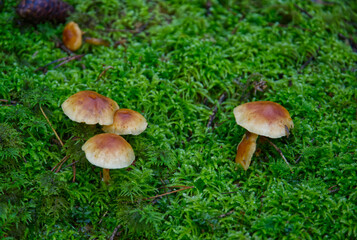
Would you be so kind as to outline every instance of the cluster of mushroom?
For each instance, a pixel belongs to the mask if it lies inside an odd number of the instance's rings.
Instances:
[[[120,109],[117,103],[111,99],[93,91],[81,91],[71,96],[61,105],[64,112],[71,120],[82,123],[83,122],[90,125],[97,124],[104,125],[103,128],[104,133],[96,135],[91,138],[82,146],[82,150],[84,151],[89,162],[96,166],[103,168],[103,181],[108,183],[110,178],[109,169],[115,169],[128,167],[135,159],[135,155],[131,146],[121,135],[126,135],[128,134],[137,135],[143,132],[147,126],[147,120],[139,113],[130,109]]]
[[[234,114],[237,124],[243,127],[247,130],[237,148],[237,154],[235,159],[236,163],[241,164],[246,171],[250,167],[251,159],[256,149],[256,141],[259,135],[271,138],[279,138],[283,136],[289,136],[289,130],[294,127],[294,125],[289,113],[284,107],[277,103],[269,101],[257,101],[255,102],[246,103],[239,106],[234,109]]]

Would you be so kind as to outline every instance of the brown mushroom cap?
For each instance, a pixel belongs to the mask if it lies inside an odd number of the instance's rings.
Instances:
[[[86,142],[82,147],[82,149],[85,153],[86,157],[93,165],[107,169],[115,169],[129,167],[127,166],[131,165],[135,158],[134,152],[131,146],[125,139],[118,135],[110,133],[104,133],[96,135],[88,140]]]
[[[284,107],[277,103],[269,101],[257,101],[243,104],[239,106],[234,109],[234,114],[237,124],[245,128],[250,132],[260,135],[272,138],[277,138],[288,135],[288,129],[295,127],[289,113]]]
[[[82,43],[82,32],[78,25],[75,22],[71,21],[73,22],[69,22],[65,27],[63,31],[62,38],[64,44],[69,50],[74,51],[78,50],[81,47]]]
[[[143,132],[146,128],[147,126],[147,122],[145,118],[139,113],[136,111],[129,109],[118,109],[114,114],[114,120],[112,125],[106,126],[103,127],[103,131],[117,134],[122,135],[132,134],[133,135],[138,135]]]
[[[114,112],[119,108],[117,103],[111,99],[93,91],[82,91],[75,94],[70,97],[62,104],[62,108],[65,114],[72,120],[78,122],[83,122],[87,124],[92,124],[109,125],[113,123]]]

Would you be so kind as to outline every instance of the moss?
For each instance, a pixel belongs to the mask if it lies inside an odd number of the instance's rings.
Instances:
[[[199,1],[84,1],[70,0],[76,11],[68,20],[75,20],[87,35],[108,40],[111,47],[83,45],[75,54],[86,54],[80,59],[55,68],[57,63],[47,66],[47,73],[35,70],[68,54],[57,47],[64,24],[45,23],[30,25],[21,21],[14,11],[17,1],[5,1],[0,16],[0,99],[5,100],[0,102],[0,173],[0,237],[7,239],[76,239],[87,238],[108,239],[118,225],[120,237],[126,239],[238,239],[254,238],[293,239],[299,238],[316,239],[328,238],[352,239],[357,237],[356,187],[357,105],[356,4],[351,1],[335,1],[326,5],[313,1]],[[88,138],[102,131],[99,126],[88,126],[73,122],[64,115],[60,107],[63,101],[79,90],[94,90],[115,100],[121,108],[130,108],[143,114],[150,125],[140,136],[125,136],[136,153],[136,163],[127,169],[111,171],[112,183],[108,187],[100,179],[101,169],[90,166],[80,148]],[[235,124],[233,109],[240,103],[267,99],[280,103],[291,113],[295,126],[290,137],[272,141],[282,150],[295,171],[291,173],[281,157],[270,145],[257,142],[261,153],[253,157],[251,166],[246,172],[234,163],[236,148],[245,130]],[[40,110],[40,105],[65,144],[62,148]],[[189,189],[150,200],[145,198],[181,189],[177,186],[194,186]],[[50,171],[65,155],[69,158],[57,174]],[[206,127],[216,105],[217,110],[211,127]],[[68,165],[76,161],[76,179],[73,183],[73,169]],[[99,74],[108,66],[113,66],[97,81]],[[223,102],[218,101],[223,93],[226,97]]]

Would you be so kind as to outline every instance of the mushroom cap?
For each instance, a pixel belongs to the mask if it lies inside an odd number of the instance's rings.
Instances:
[[[118,109],[114,114],[114,120],[112,125],[106,126],[103,127],[103,131],[117,134],[122,135],[132,134],[133,135],[138,135],[143,132],[146,128],[147,126],[147,122],[145,118],[138,112],[130,109]]]
[[[134,152],[130,144],[122,137],[118,135],[110,133],[104,133],[96,135],[88,140],[86,142],[82,147],[82,149],[85,153],[86,157],[90,163],[94,164],[93,165],[107,169],[115,169],[129,167],[127,166],[131,165],[135,158]]]
[[[78,25],[75,22],[71,21],[65,27],[63,31],[62,38],[64,44],[69,50],[74,51],[78,50],[81,47],[82,43],[82,32]]]
[[[109,125],[113,123],[113,119],[114,113],[119,107],[117,103],[113,100],[100,94],[93,91],[81,91],[71,96],[62,104],[62,108],[65,114],[72,120],[78,122],[83,122],[87,124],[92,124]]]
[[[243,104],[236,107],[233,112],[236,120],[237,124],[245,128],[250,132],[260,135],[272,138],[277,138],[288,135],[288,129],[295,127],[289,113],[284,107],[277,103],[269,101],[257,101]]]

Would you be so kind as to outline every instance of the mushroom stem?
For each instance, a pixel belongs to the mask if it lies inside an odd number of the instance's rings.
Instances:
[[[104,167],[103,172],[103,180],[108,186],[109,182],[109,181],[111,178],[110,179],[109,169],[105,169]]]
[[[246,132],[243,136],[242,139],[237,148],[237,154],[235,160],[235,161],[243,166],[244,170],[248,169],[250,165],[251,159],[256,149],[256,141],[258,137],[258,135],[247,131]]]

